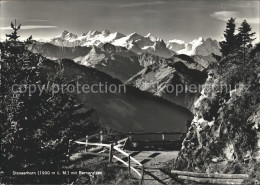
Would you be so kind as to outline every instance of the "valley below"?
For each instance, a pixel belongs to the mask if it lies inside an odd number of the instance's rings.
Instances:
[[[238,74],[241,66],[237,64],[228,65],[233,61],[232,56],[220,60],[220,48],[219,43],[211,39],[198,38],[188,43],[178,40],[173,40],[165,42],[161,39],[150,35],[142,36],[136,33],[126,35],[119,33],[111,33],[107,30],[102,32],[94,31],[78,36],[66,31],[48,43],[33,43],[29,49],[35,53],[40,53],[50,59],[54,60],[54,64],[62,66],[66,78],[71,79],[77,78],[80,83],[102,83],[122,85],[126,87],[125,93],[118,93],[78,94],[78,102],[93,108],[99,112],[102,118],[102,125],[106,127],[108,132],[131,133],[168,133],[172,132],[183,133],[183,136],[179,135],[163,137],[153,135],[133,136],[131,145],[142,150],[148,145],[158,147],[155,143],[164,140],[183,142],[177,157],[165,161],[163,168],[168,168],[201,172],[220,173],[245,173],[245,165],[239,165],[235,161],[247,160],[248,154],[253,160],[257,160],[257,149],[252,144],[251,149],[236,149],[237,143],[257,143],[257,132],[241,128],[238,132],[245,134],[245,138],[241,140],[236,140],[236,134],[231,136],[232,130],[224,119],[232,119],[225,117],[229,110],[236,106],[236,98],[243,96],[243,81],[239,82],[240,87],[236,89],[221,89],[221,83],[228,84],[234,83],[232,79],[237,78],[230,73]],[[255,120],[253,107],[247,123],[252,125],[250,120]],[[241,169],[237,172],[233,172],[231,165],[238,165]],[[254,54],[250,61],[259,61],[258,55]],[[50,46],[56,48],[57,52],[51,53]],[[256,64],[253,62],[248,64],[248,69]],[[229,138],[228,142],[224,142],[222,137]],[[252,164],[249,168],[258,168]],[[253,133],[255,139],[249,138]],[[259,68],[253,69],[254,74]],[[165,149],[163,149],[158,153],[163,153]],[[156,175],[162,177],[161,172]],[[256,91],[252,88],[250,93]],[[68,52],[63,53],[64,49]]]

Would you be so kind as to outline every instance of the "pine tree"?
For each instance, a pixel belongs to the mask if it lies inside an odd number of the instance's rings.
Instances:
[[[238,29],[239,33],[237,34],[237,38],[239,53],[241,53],[243,57],[243,63],[244,67],[246,62],[249,58],[248,48],[252,48],[252,42],[256,39],[254,38],[255,32],[251,32],[252,28],[251,27],[247,22],[245,19],[241,24],[241,25]],[[244,70],[246,70],[245,67]]]
[[[244,20],[241,25],[238,29],[239,32],[237,36],[238,40],[238,43],[239,47],[243,49],[250,48],[252,47],[252,42],[256,39],[252,37],[256,36],[255,35],[255,32],[253,32],[251,33],[252,28],[251,27],[247,22],[248,21]]]
[[[232,53],[236,50],[237,46],[236,40],[235,29],[236,25],[235,24],[235,20],[236,19],[232,18],[227,22],[225,33],[224,32],[225,41],[220,42],[220,51],[221,51],[223,56],[227,56],[228,54]]]
[[[6,37],[10,38],[9,39],[9,40],[16,41],[20,36],[17,35],[17,31],[21,28],[21,24],[20,23],[17,27],[16,24],[16,20],[15,18],[15,23],[14,25],[12,21],[11,23],[11,27],[14,31],[14,32],[10,34],[6,34]]]
[[[71,93],[67,91],[61,91],[54,93],[52,88],[48,88],[45,85],[49,83],[65,85],[75,85],[76,82],[67,80],[64,76],[62,66],[55,66],[56,72],[50,72],[41,65],[50,61],[39,54],[33,53],[25,48],[32,42],[32,36],[23,42],[15,42],[18,36],[16,31],[6,42],[0,43],[1,52],[0,55],[1,77],[1,90],[0,113],[1,121],[0,128],[1,148],[0,157],[1,161],[0,169],[6,172],[17,171],[37,171],[43,169],[51,169],[60,170],[65,165],[67,148],[69,139],[74,139],[82,137],[91,132],[99,128],[90,122],[85,113],[81,114],[76,113],[77,110],[83,106],[78,104],[77,105],[75,93]],[[28,181],[26,176],[17,178],[6,173],[0,177],[0,182],[19,184],[23,184]],[[48,182],[53,184],[64,183],[64,179],[62,176],[53,178],[49,176],[43,177],[35,176],[30,178],[30,181],[34,183],[39,182],[39,178],[44,178],[43,182]],[[46,87],[42,94],[37,87],[34,92],[29,93],[28,86]]]

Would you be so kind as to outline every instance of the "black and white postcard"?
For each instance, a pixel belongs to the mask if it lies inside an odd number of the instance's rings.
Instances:
[[[260,184],[260,1],[256,0],[0,0],[0,120],[0,184],[143,184],[147,185],[160,184]]]

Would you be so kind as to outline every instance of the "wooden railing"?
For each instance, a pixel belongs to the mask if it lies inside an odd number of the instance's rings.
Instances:
[[[92,139],[100,136],[100,134],[94,134],[96,135],[87,136],[84,138],[74,141],[74,143],[85,146],[87,152],[87,146],[99,146],[107,148],[109,150],[108,154],[108,158],[109,162],[112,162],[113,158],[114,159],[120,162],[125,165],[128,169],[129,174],[130,176],[132,170],[139,178],[139,183],[142,184],[143,182],[145,170],[143,165],[129,154],[121,149],[122,147],[123,149],[125,145],[128,139],[129,138],[125,138],[121,140],[120,140],[116,143],[109,144],[101,143],[93,143],[89,141]],[[122,155],[128,158],[128,161],[126,162],[119,157],[114,151],[116,151]],[[70,140],[69,142],[68,157],[68,161],[70,158],[71,152],[72,140]],[[102,140],[102,136],[101,139],[99,140]],[[136,165],[137,167],[133,166]]]
[[[111,154],[113,157],[114,158],[119,161],[126,165],[128,167],[129,175],[131,172],[131,168],[140,178],[141,182],[143,178],[144,172],[144,166],[138,161],[129,154],[122,150],[116,146],[112,148],[114,149],[120,153],[128,158],[128,162],[126,162],[121,159],[115,155]],[[130,166],[134,163],[140,167],[141,169],[141,173],[136,169],[138,168],[134,168],[133,166]]]
[[[117,136],[133,138],[135,140],[140,136],[153,136],[150,138],[157,138],[155,139],[142,139],[142,142],[149,142],[158,141],[156,142],[163,141],[176,141],[176,139],[169,139],[168,135],[169,136],[179,135],[181,137],[186,135],[186,133],[182,132],[127,132],[129,133],[117,134],[105,134],[108,136]]]
[[[114,159],[120,162],[125,165],[128,169],[129,175],[130,175],[132,170],[138,177],[139,175],[140,183],[142,185],[145,172],[144,166],[138,161],[129,154],[122,150],[124,147],[129,137],[133,136],[142,135],[161,135],[162,142],[163,141],[165,141],[165,135],[181,135],[186,133],[176,132],[138,132],[134,133],[132,132],[120,134],[105,134],[101,131],[100,133],[89,136],[87,135],[85,138],[79,139],[75,141],[69,140],[69,144],[67,156],[67,159],[70,160],[71,152],[73,143],[74,144],[83,145],[85,146],[85,150],[87,153],[87,147],[90,146],[98,146],[107,148],[109,150],[108,157],[109,162],[110,162]],[[120,140],[115,143],[110,144],[104,143],[104,136],[114,136],[127,137],[125,138]],[[114,151],[115,151],[128,158],[127,162],[121,159]],[[89,141],[95,139],[93,138],[98,138],[98,141],[93,141],[91,142]],[[98,153],[98,155],[102,155],[100,154]]]
[[[198,183],[217,184],[242,184],[243,180],[250,177],[246,174],[224,174],[206,173],[199,173],[184,171],[172,170],[171,173],[178,175],[178,178],[184,180],[194,181]]]
[[[129,133],[114,134],[106,134],[104,135],[113,136],[127,136],[142,135],[163,135],[161,136],[166,135],[182,135],[187,133],[183,132],[127,132]]]

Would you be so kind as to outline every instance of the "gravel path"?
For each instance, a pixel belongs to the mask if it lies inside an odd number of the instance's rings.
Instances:
[[[161,169],[166,165],[164,164],[168,161],[175,160],[178,154],[178,151],[126,151],[127,153],[131,153],[133,157],[144,165],[145,169],[144,184],[168,184],[171,180],[170,176]]]

